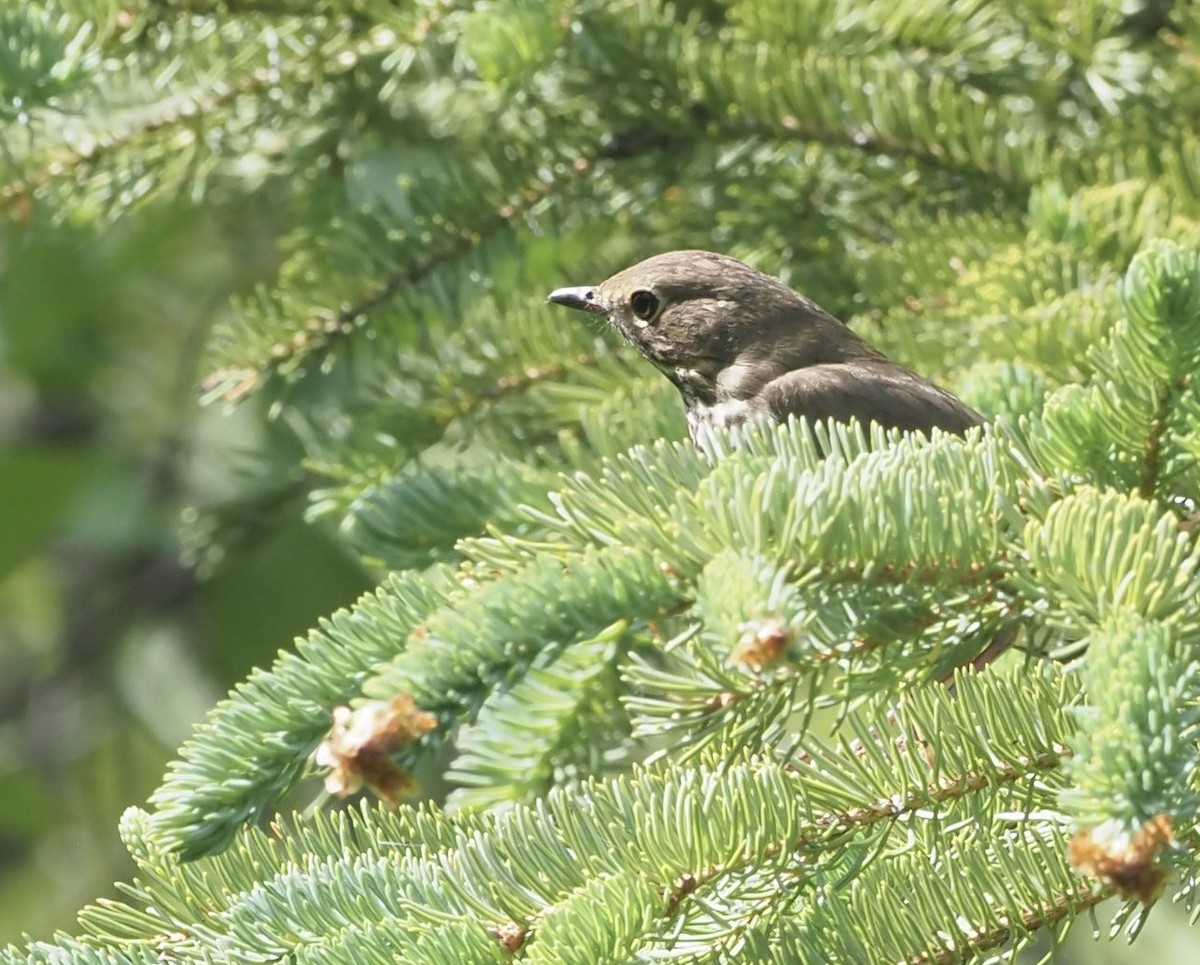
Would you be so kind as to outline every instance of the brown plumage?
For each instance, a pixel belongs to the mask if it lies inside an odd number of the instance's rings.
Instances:
[[[598,285],[557,289],[548,296],[551,302],[605,316],[609,323],[676,385],[684,400],[692,439],[704,425],[733,426],[760,415],[781,421],[794,414],[814,419],[856,420],[904,430],[926,432],[935,427],[959,434],[983,421],[981,416],[955,396],[882,354],[813,302],[774,279],[729,256],[701,250],[683,250],[654,256],[622,271]]]

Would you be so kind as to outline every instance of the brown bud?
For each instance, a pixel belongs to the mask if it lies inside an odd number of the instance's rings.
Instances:
[[[367,785],[385,802],[394,804],[415,786],[412,777],[391,760],[390,754],[436,727],[437,721],[433,715],[419,709],[410,694],[399,694],[388,701],[370,701],[353,710],[344,706],[335,708],[329,737],[315,750],[314,759],[316,765],[331,768],[325,777],[326,790],[337,796],[349,796]]]
[[[791,638],[787,624],[777,618],[751,620],[741,626],[742,634],[730,653],[730,661],[735,664],[745,666],[756,671],[760,671],[775,661],[785,650]]]
[[[1072,866],[1081,873],[1098,878],[1125,899],[1134,899],[1148,905],[1159,897],[1167,880],[1167,871],[1157,860],[1160,851],[1174,840],[1174,832],[1169,816],[1157,815],[1132,832],[1116,821],[1108,821],[1098,827],[1077,832],[1070,841],[1069,855]]]

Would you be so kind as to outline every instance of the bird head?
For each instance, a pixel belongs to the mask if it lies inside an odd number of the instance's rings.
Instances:
[[[848,329],[809,300],[769,276],[729,256],[702,250],[681,250],[653,256],[618,273],[597,285],[557,289],[548,296],[551,302],[605,317],[611,326],[676,384],[688,402],[710,404],[731,397],[746,398],[775,376],[799,366],[840,359],[843,349],[861,343]]]

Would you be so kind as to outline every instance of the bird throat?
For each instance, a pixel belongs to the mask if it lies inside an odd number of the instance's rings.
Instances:
[[[663,365],[659,367],[679,391],[688,409],[700,406],[711,406],[717,402],[713,380],[694,369],[679,366],[671,367]]]

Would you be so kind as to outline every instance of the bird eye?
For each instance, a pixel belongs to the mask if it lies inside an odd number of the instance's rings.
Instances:
[[[635,316],[640,319],[648,321],[658,312],[660,304],[658,298],[651,292],[644,290],[637,290],[630,296],[630,306]]]

